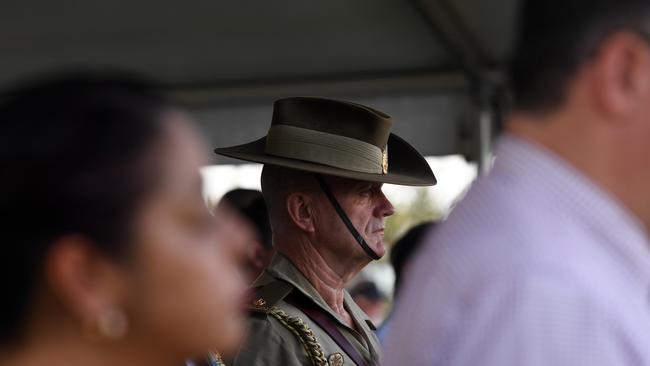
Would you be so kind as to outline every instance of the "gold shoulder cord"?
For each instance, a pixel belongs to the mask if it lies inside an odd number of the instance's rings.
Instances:
[[[272,315],[275,318],[295,335],[303,346],[309,358],[314,366],[327,366],[327,361],[321,347],[312,331],[304,321],[298,317],[288,315],[287,313],[274,306],[269,309],[268,314]]]

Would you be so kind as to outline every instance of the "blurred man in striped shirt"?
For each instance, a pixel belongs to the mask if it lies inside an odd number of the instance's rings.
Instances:
[[[510,71],[516,106],[496,147],[497,158],[492,173],[479,179],[463,201],[440,227],[428,237],[409,274],[390,332],[384,365],[496,365],[650,365],[650,249],[647,235],[650,217],[650,2],[638,0],[540,0],[524,2],[520,32]]]

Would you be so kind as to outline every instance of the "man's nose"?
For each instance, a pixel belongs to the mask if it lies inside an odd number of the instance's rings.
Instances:
[[[387,217],[393,215],[395,211],[394,207],[390,201],[384,194],[384,193],[380,191],[379,194],[378,198],[379,202],[378,203],[375,211],[377,217]]]

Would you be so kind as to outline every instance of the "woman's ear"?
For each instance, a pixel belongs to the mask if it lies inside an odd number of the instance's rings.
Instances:
[[[289,194],[286,200],[287,209],[289,217],[293,223],[295,225],[304,231],[309,232],[314,232],[314,228],[313,205],[312,207],[313,202],[310,196],[301,192],[296,192]]]
[[[126,298],[128,281],[125,277],[124,271],[117,262],[94,247],[88,239],[80,235],[71,235],[58,238],[45,258],[45,281],[56,298],[70,315],[78,320],[85,328],[87,324],[100,325],[107,314],[124,313],[124,307]]]

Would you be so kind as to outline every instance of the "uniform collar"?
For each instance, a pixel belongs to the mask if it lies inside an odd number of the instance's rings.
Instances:
[[[292,286],[310,299],[321,308],[333,316],[342,326],[349,327],[340,317],[337,313],[333,311],[309,281],[288,258],[277,252],[265,273],[275,278],[283,280],[291,284]],[[367,322],[371,323],[369,317],[355,304],[347,290],[344,290],[344,305],[346,309],[360,328],[365,332],[371,331]]]

